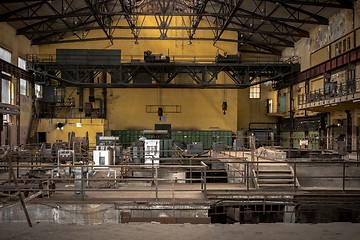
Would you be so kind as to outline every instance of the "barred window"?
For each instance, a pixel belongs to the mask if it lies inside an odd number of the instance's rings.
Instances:
[[[256,99],[260,98],[260,84],[256,84],[258,85],[254,85],[250,87],[250,93],[249,98],[252,99]]]

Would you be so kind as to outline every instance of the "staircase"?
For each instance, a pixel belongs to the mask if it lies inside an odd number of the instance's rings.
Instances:
[[[269,164],[265,163],[260,163],[257,168],[256,164],[252,170],[254,183],[257,189],[280,188],[292,188],[300,186],[298,182],[297,178],[294,178],[294,172],[292,167],[285,163],[273,163]]]

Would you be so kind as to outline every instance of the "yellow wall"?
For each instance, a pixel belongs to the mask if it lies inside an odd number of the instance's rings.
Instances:
[[[199,41],[193,40],[191,45],[188,45],[187,34],[186,30],[169,30],[167,34],[168,37],[182,37],[187,40],[139,40],[137,45],[133,40],[114,40],[113,45],[109,40],[99,41],[87,41],[72,43],[66,43],[46,45],[40,45],[40,54],[44,56],[55,55],[55,49],[60,48],[76,49],[80,48],[85,49],[121,49],[122,53],[122,60],[129,60],[132,58],[143,59],[143,52],[150,49],[153,53],[162,53],[166,55],[169,53],[170,56],[181,57],[185,56],[191,59],[195,57],[206,56],[214,59],[218,52],[222,53],[226,52],[234,54],[237,52],[237,43],[221,42],[217,42],[214,47],[212,41]],[[140,37],[154,37],[159,38],[160,34],[158,30],[149,31],[148,29],[140,32]],[[130,30],[122,30],[116,29],[113,35],[114,38],[119,37],[132,37]],[[104,36],[104,33],[100,30],[91,30],[86,38],[95,38]],[[213,34],[209,31],[202,31],[200,30],[196,32],[196,37],[214,38]],[[233,32],[224,32],[222,36],[223,38],[232,39],[237,39],[237,33]],[[172,25],[180,25],[181,20],[183,19],[174,17],[172,21]],[[155,20],[147,16],[144,26],[149,25],[146,21],[150,21],[153,25]],[[123,18],[118,25],[127,25],[126,21]],[[201,26],[208,26],[207,21],[202,21]],[[76,39],[76,37],[71,37],[67,39]]]
[[[17,67],[18,61],[18,57],[21,57],[25,59],[27,54],[37,54],[38,52],[38,47],[36,46],[31,46],[31,43],[26,37],[22,36],[16,35],[16,30],[8,24],[6,23],[0,23],[0,32],[3,34],[0,34],[0,46],[12,52],[12,64],[16,65]]]
[[[112,96],[109,100],[108,113],[109,125],[109,129],[153,129],[155,124],[165,123],[171,124],[173,129],[197,129],[201,130],[216,129],[220,129],[236,131],[237,127],[236,125],[237,113],[236,109],[237,101],[236,90],[226,90],[226,99],[228,103],[228,110],[225,116],[222,112],[223,90],[212,90],[208,89],[204,90],[194,89],[162,89],[161,92],[162,99],[161,100],[162,105],[177,105],[181,108],[181,112],[177,113],[169,113],[165,112],[166,118],[166,122],[160,122],[156,112],[150,113],[146,113],[146,105],[160,105],[159,96],[159,90],[155,89],[112,89],[108,91]]]
[[[324,81],[323,77],[319,77],[321,78],[317,78],[310,81],[310,91],[318,91],[319,89],[323,89],[324,87]]]
[[[261,99],[249,99],[249,89],[239,90],[238,93],[238,129],[242,129],[247,130],[249,126],[249,123],[254,122],[276,122],[276,117],[270,117],[266,116],[267,99],[273,99],[274,112],[278,111],[277,110],[277,97],[273,97],[275,93],[277,95],[276,91],[270,91],[271,87],[263,84],[261,87]]]
[[[311,66],[315,66],[329,59],[329,54],[330,48],[328,47],[324,47],[311,54]]]
[[[270,92],[268,87],[263,87],[262,92],[262,98],[249,100],[249,89],[241,90],[205,89],[162,89],[160,102],[160,89],[108,89],[107,121],[102,130],[100,128],[88,133],[92,138],[95,133],[99,131],[133,129],[153,129],[155,124],[171,124],[173,129],[194,129],[203,130],[216,129],[236,131],[242,128],[247,130],[249,122],[260,121],[274,121],[275,118],[265,118],[267,96]],[[190,46],[186,40],[140,40],[138,45],[132,40],[115,40],[112,46],[108,40],[87,42],[44,45],[40,45],[40,54],[44,56],[55,55],[57,48],[74,49],[80,48],[87,49],[122,49],[122,61],[128,61],[132,58],[143,60],[143,52],[147,50],[157,53],[169,54],[177,60],[205,59],[214,61],[216,54],[226,52],[233,54],[237,52],[237,43],[223,42],[217,42],[214,46],[212,41],[199,41],[193,40]],[[178,105],[182,111],[175,113],[163,112],[166,117],[166,122],[160,122],[157,112],[146,113],[146,105]],[[168,31],[168,37],[187,37],[187,33],[183,31]],[[140,37],[155,36],[159,37],[160,32],[156,31],[144,31],[140,32]],[[51,130],[48,134],[48,141],[55,141],[59,136],[59,131]],[[189,77],[181,74],[173,81],[185,83],[192,82]],[[231,81],[225,74],[221,73],[216,80],[220,83],[227,83]],[[114,36],[131,36],[130,30],[116,30]],[[214,37],[211,33],[198,30],[195,37]],[[223,37],[230,39],[237,39],[237,34],[233,32],[224,32]],[[229,105],[225,116],[222,111],[222,103],[225,99]],[[91,31],[88,37],[95,37],[103,35],[102,31]],[[66,97],[70,97],[70,92],[73,92],[71,96],[76,98],[76,108],[78,108],[78,96],[70,88]],[[83,102],[87,101],[88,90],[86,88]],[[96,97],[102,97],[99,89],[95,94]],[[40,129],[47,129],[47,125],[42,124]],[[80,129],[73,128],[77,136]],[[207,22],[203,21],[201,26],[207,26]],[[179,22],[173,20],[172,24],[179,24]],[[120,21],[120,25],[128,24]],[[66,134],[61,136],[67,138]],[[66,127],[63,132],[67,131]]]
[[[93,147],[96,145],[96,133],[99,132],[104,133],[104,126],[106,121],[102,119],[61,119],[56,118],[52,119],[40,119],[38,130],[40,132],[46,132],[46,138],[47,142],[53,143],[59,140],[63,142],[68,142],[68,132],[75,132],[75,137],[85,137],[87,131],[88,133],[90,146]],[[63,130],[57,130],[55,125],[59,122],[63,122],[65,125]],[[77,127],[75,123],[81,123],[81,127]]]

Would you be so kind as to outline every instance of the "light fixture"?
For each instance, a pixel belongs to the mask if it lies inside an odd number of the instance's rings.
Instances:
[[[223,96],[222,107],[223,115],[226,115],[226,112],[228,108],[227,99],[227,94],[225,84],[225,76],[223,79],[224,88],[223,91]]]
[[[158,115],[160,121],[163,115],[163,109],[164,108],[160,107],[158,109]]]
[[[338,127],[342,127],[343,125],[343,121],[339,119],[337,125]]]
[[[226,115],[227,107],[227,102],[225,101],[222,102],[222,107],[223,115]]]
[[[190,40],[188,40],[188,45],[192,45],[192,41]]]
[[[56,127],[57,130],[63,130],[64,128],[65,123],[61,122],[57,122]]]
[[[163,89],[159,88],[158,102],[159,102],[157,114],[159,118],[160,122],[161,121],[164,114],[164,109],[162,103],[162,90]]]

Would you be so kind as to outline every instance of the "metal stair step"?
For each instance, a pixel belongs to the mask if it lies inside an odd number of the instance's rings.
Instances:
[[[257,178],[262,179],[292,179],[295,177],[291,174],[280,174],[276,173],[276,174],[267,173],[265,174],[259,174],[258,173]]]
[[[293,179],[258,179],[258,183],[260,184],[265,183],[275,183],[273,184],[280,183],[293,183]]]
[[[260,172],[273,173],[292,173],[290,169],[263,169],[259,168],[256,172]]]
[[[262,188],[267,188],[265,187],[271,188],[286,187],[294,187],[294,184],[259,184],[259,187]]]

